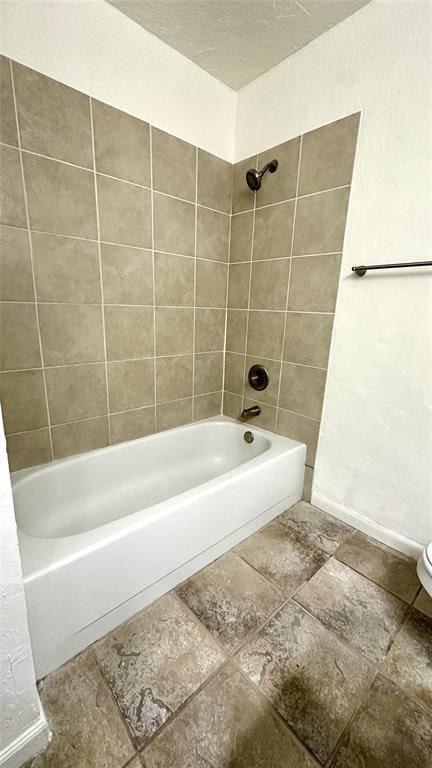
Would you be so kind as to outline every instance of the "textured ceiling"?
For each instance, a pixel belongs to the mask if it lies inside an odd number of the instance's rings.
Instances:
[[[366,5],[371,0],[269,0],[106,0],[147,30],[233,89],[240,88]]]

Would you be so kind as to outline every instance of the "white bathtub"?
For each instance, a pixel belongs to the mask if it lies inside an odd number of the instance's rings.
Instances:
[[[38,678],[42,677],[152,601],[241,541],[301,498],[305,455],[304,445],[255,427],[251,424],[243,425],[224,417],[218,417],[133,441],[90,452],[41,467],[14,473],[13,488],[34,658]],[[244,433],[249,428],[256,438],[251,444],[244,441]]]

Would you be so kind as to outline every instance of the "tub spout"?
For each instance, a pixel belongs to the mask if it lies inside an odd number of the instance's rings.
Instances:
[[[240,416],[241,420],[246,421],[256,416],[259,416],[261,412],[261,408],[257,405],[252,406],[252,407],[245,409],[242,410]]]

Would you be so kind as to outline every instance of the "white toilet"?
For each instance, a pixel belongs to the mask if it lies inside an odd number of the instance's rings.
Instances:
[[[430,597],[432,597],[432,542],[425,547],[417,564],[417,573],[423,587]]]

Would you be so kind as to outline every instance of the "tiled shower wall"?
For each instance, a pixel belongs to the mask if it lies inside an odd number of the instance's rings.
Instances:
[[[263,413],[252,422],[307,444],[306,485],[310,485],[317,445],[339,276],[359,118],[358,113],[272,148],[257,157],[251,157],[234,166],[226,350],[224,413],[236,417],[241,409],[259,402]],[[245,184],[245,171],[251,167],[261,167],[274,158],[280,162],[276,174],[264,176],[261,188],[255,196]],[[247,375],[250,365],[259,362],[269,370],[270,383],[266,390],[257,393],[249,386]]]
[[[232,179],[232,165],[145,123],[18,64],[1,57],[0,193],[1,255],[0,291],[1,307],[0,389],[11,467],[16,469],[115,443],[216,414],[221,412]]]

